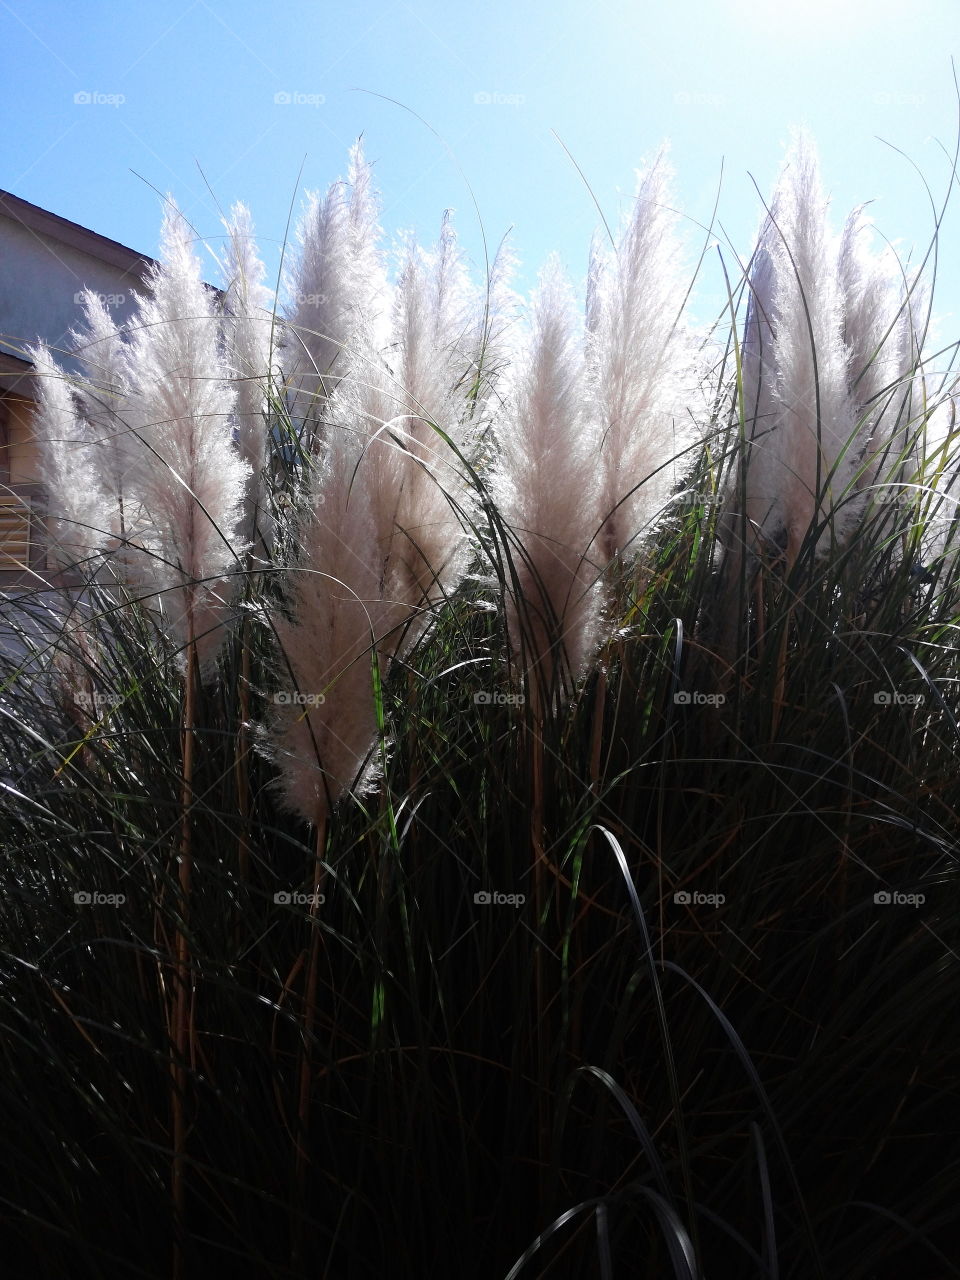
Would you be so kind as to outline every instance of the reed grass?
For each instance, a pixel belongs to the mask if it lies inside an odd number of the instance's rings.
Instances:
[[[644,1275],[873,1278],[957,1275],[960,916],[957,907],[960,718],[956,346],[916,350],[881,400],[858,406],[850,428],[889,433],[890,457],[864,452],[839,485],[823,474],[806,523],[767,525],[749,495],[757,397],[776,398],[744,335],[764,293],[754,264],[732,279],[725,341],[703,341],[693,446],[631,504],[637,535],[592,561],[598,600],[587,662],[564,657],[563,591],[538,568],[533,533],[504,502],[496,416],[524,405],[499,378],[515,355],[489,291],[473,295],[475,325],[425,349],[434,364],[394,363],[362,334],[313,376],[306,413],[303,316],[282,318],[259,360],[265,465],[248,516],[269,515],[270,538],[239,541],[215,672],[197,676],[194,621],[172,627],[162,605],[182,584],[129,583],[99,543],[68,591],[42,582],[2,603],[8,640],[0,652],[0,829],[3,833],[0,1237],[13,1274],[80,1280],[211,1275],[296,1277]],[[430,485],[431,537],[442,523],[452,549],[426,580],[397,513],[397,479]],[[302,711],[291,767],[277,749],[277,692]],[[438,407],[420,393],[441,354],[458,374]],[[351,198],[335,186],[328,214],[348,219]],[[355,197],[371,236],[375,210],[366,187]],[[356,706],[355,723],[329,713],[341,695]],[[292,804],[288,766],[310,775]],[[601,403],[592,367],[581,411]],[[280,342],[285,322],[300,324],[302,345]],[[293,385],[279,377],[288,351],[297,351]],[[845,500],[859,505],[849,528],[836,514]],[[566,567],[582,590],[583,554]]]

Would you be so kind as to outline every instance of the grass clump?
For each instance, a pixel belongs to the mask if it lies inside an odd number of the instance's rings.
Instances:
[[[215,471],[188,483],[186,462],[201,447],[189,379],[172,422],[146,393],[145,339],[88,317],[121,371],[110,381],[128,437],[113,466],[89,468],[111,439],[88,379],[76,394],[57,383],[39,422],[71,589],[42,585],[3,604],[14,637],[0,656],[0,821],[5,849],[0,964],[0,1233],[17,1275],[200,1276],[886,1276],[955,1274],[960,989],[956,813],[960,811],[955,349],[930,355],[915,309],[869,257],[807,219],[824,218],[807,149],[780,186],[759,249],[731,296],[728,342],[696,342],[663,218],[660,168],[610,254],[596,252],[582,327],[555,268],[544,276],[529,334],[508,336],[512,299],[502,277],[473,292],[447,222],[430,254],[409,245],[390,285],[379,251],[369,175],[357,150],[348,187],[334,186],[303,222],[295,299],[285,316],[266,306],[244,211],[234,213],[229,285],[203,337],[221,408],[204,384],[202,412],[216,419],[225,467],[222,513],[230,518],[230,564],[210,527],[217,521]],[[85,460],[100,506],[71,492],[62,438]],[[803,256],[821,255],[834,283],[810,288]],[[338,262],[336,308],[309,283]],[[583,490],[567,534],[554,500]],[[192,529],[211,559],[187,574]],[[166,279],[189,268],[182,236]]]

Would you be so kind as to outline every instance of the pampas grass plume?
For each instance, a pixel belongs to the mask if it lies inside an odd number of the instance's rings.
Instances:
[[[147,516],[136,537],[143,554],[137,562],[147,588],[161,590],[170,629],[185,644],[189,617],[193,616],[200,668],[207,673],[225,636],[223,627],[230,616],[228,573],[235,568],[244,546],[239,531],[242,501],[250,466],[239,456],[231,431],[236,398],[220,353],[218,323],[212,292],[203,282],[188,224],[172,202],[163,224],[161,262],[149,275],[150,296],[140,299],[130,344],[130,383],[126,411],[143,447],[130,484]]]
[[[315,192],[308,193],[308,207],[297,227],[298,252],[285,284],[289,298],[285,345],[285,370],[291,394],[291,416],[300,423],[319,420],[325,403],[345,370],[347,349],[362,330],[373,325],[385,305],[386,279],[379,248],[378,199],[373,187],[372,170],[359,141],[351,149],[347,182],[337,179],[322,198]]]
[[[685,292],[681,270],[681,246],[674,229],[675,217],[669,202],[669,175],[663,151],[639,180],[634,209],[612,254],[595,242],[589,272],[586,321],[588,352],[587,384],[599,470],[599,553],[604,563],[636,550],[636,540],[664,509],[679,477],[674,462],[693,439],[682,404],[692,362],[680,321]]]
[[[500,513],[515,542],[513,558],[516,581],[508,590],[508,625],[513,648],[546,689],[552,688],[559,666],[575,677],[584,667],[594,647],[598,622],[597,570],[590,557],[596,530],[596,460],[591,448],[583,400],[583,357],[576,326],[572,292],[557,259],[552,259],[544,270],[532,303],[532,324],[526,348],[521,355],[498,434],[502,457],[493,487]]]
[[[377,779],[376,762],[358,779],[362,764],[376,738],[377,724],[372,688],[372,657],[380,642],[390,635],[398,620],[399,608],[383,596],[383,552],[378,534],[377,497],[372,471],[363,458],[365,435],[338,424],[332,429],[323,471],[312,480],[310,506],[301,526],[301,554],[290,580],[287,616],[276,614],[273,622],[282,657],[277,667],[282,687],[267,726],[265,746],[280,768],[280,787],[287,806],[318,826],[350,787],[357,796],[366,793]]]
[[[101,489],[94,443],[78,410],[69,382],[46,345],[40,343],[29,348],[27,354],[36,371],[36,410],[34,424],[41,478],[49,488],[51,511],[55,523],[53,545],[54,555],[61,568],[70,568],[95,558],[108,541],[110,518]]]

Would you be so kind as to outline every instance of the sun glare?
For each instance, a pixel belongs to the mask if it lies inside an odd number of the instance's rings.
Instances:
[[[863,23],[873,27],[894,13],[890,0],[802,0],[784,3],[779,0],[733,0],[733,13],[738,23],[758,35],[781,39],[788,38],[817,41],[828,47],[834,47],[837,41],[848,36]]]

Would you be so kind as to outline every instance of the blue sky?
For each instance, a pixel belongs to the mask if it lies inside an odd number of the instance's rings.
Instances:
[[[484,6],[440,0],[379,0],[349,8],[296,0],[173,0],[168,4],[0,0],[3,58],[0,187],[150,254],[157,250],[161,192],[172,193],[203,237],[220,236],[218,209],[242,198],[252,211],[266,260],[275,269],[291,203],[298,212],[305,188],[323,188],[345,172],[348,147],[361,132],[376,169],[387,236],[409,227],[431,242],[447,206],[474,261],[483,264],[480,218],[492,247],[510,227],[525,289],[551,250],[558,250],[576,281],[583,277],[598,205],[614,221],[633,192],[635,170],[667,139],[676,176],[676,204],[690,220],[691,249],[698,253],[719,190],[717,239],[729,238],[746,260],[762,206],[754,182],[768,196],[793,125],[806,124],[817,139],[837,221],[865,199],[881,231],[903,248],[926,248],[933,230],[930,203],[911,161],[923,172],[939,204],[947,191],[958,117],[950,57],[960,52],[960,9],[953,0],[918,0],[909,7],[889,0],[810,0],[785,12],[774,0],[687,0],[673,7],[620,0],[489,0]],[[941,247],[938,308],[952,337],[960,307],[960,213],[950,206]],[[713,254],[698,293],[698,313],[720,308],[722,285]]]

